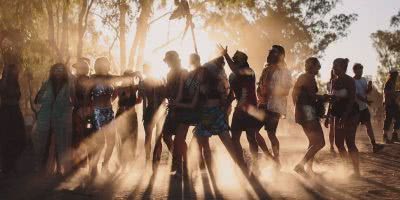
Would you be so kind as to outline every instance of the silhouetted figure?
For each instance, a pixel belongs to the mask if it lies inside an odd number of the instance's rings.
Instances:
[[[371,143],[373,152],[375,153],[383,149],[383,145],[378,144],[376,143],[373,128],[371,122],[371,115],[368,106],[368,105],[372,102],[367,99],[367,95],[372,89],[372,81],[367,81],[363,76],[362,78],[363,71],[363,67],[361,64],[358,63],[354,64],[353,69],[355,76],[353,77],[355,81],[356,89],[356,101],[358,105],[360,113],[360,123],[366,126],[367,130],[367,133]]]
[[[177,52],[175,51],[168,51],[165,55],[164,62],[169,66],[170,70],[167,75],[167,80],[165,90],[166,97],[169,103],[174,102],[178,95],[180,82],[182,75],[187,72],[181,66],[181,61]],[[173,154],[173,162],[172,166],[171,171],[176,171],[182,161],[177,157],[176,149],[172,149],[173,145],[172,137],[177,134],[176,133],[178,127],[178,123],[175,119],[175,115],[176,115],[175,111],[173,107],[168,107],[167,115],[163,126],[162,135],[163,139],[166,144],[168,148]],[[160,145],[155,145],[155,157],[153,156],[154,165],[158,166],[159,161],[162,149]],[[157,141],[156,144],[160,144]]]
[[[334,118],[331,114],[331,103],[328,104],[328,109],[325,120],[324,125],[327,128],[329,128],[329,137],[330,149],[331,153],[335,153],[334,145],[335,137]],[[328,94],[332,94],[333,81],[337,78],[332,69],[331,71],[331,75],[330,80],[327,85],[327,88]]]
[[[289,71],[286,66],[285,59],[285,51],[283,47],[278,45],[273,45],[271,50],[269,52],[267,59],[267,64],[262,73],[257,90],[259,99],[259,109],[263,110],[266,114],[266,118],[263,123],[264,127],[267,132],[272,145],[272,149],[274,156],[275,161],[280,165],[279,152],[279,141],[276,135],[276,131],[281,117],[286,115],[287,98],[289,91],[292,86],[292,82],[291,75]]]
[[[152,76],[151,69],[149,65],[146,64],[143,66],[144,78],[139,85],[139,95],[143,100],[143,115],[142,117],[145,134],[145,146],[146,160],[150,160],[151,150],[151,143],[153,131],[154,127],[156,130],[156,138],[158,138],[158,144],[154,145],[161,149],[162,146],[160,134],[161,134],[163,121],[162,118],[164,116],[162,111],[160,109],[164,99],[164,83],[163,81]],[[159,157],[154,159],[159,161]]]
[[[396,101],[397,101],[397,97],[399,96],[399,88],[396,88],[397,83],[399,78],[398,77],[399,75],[397,70],[396,69],[392,69],[389,73],[389,77],[385,84],[384,89],[384,95],[385,99],[384,103],[385,109],[385,116],[383,132],[383,139],[386,144],[392,143],[392,141],[398,141],[398,135],[397,135],[400,128],[400,111],[399,106]],[[389,137],[389,133],[393,123],[394,123],[393,128],[393,132],[391,140]]]
[[[237,50],[232,58],[229,55],[226,48],[219,46],[222,56],[224,56],[232,72],[229,77],[230,86],[234,93],[237,104],[233,114],[231,126],[232,138],[236,153],[237,159],[240,162],[239,165],[246,165],[243,155],[243,150],[240,141],[242,132],[245,130],[251,153],[253,158],[254,168],[256,167],[258,152],[258,145],[256,139],[256,134],[258,131],[258,126],[259,122],[249,112],[250,109],[254,109],[257,107],[256,84],[256,80],[255,73],[248,63],[248,56],[244,53]]]
[[[92,113],[92,108],[90,103],[89,84],[89,63],[83,59],[81,59],[72,66],[76,70],[76,74],[74,78],[74,82],[73,107],[74,105],[72,116],[73,120],[72,145],[73,148],[78,148],[83,140],[87,138],[91,134],[92,130],[91,124],[88,126],[91,120],[90,118]]]
[[[177,160],[182,160],[183,162],[179,164],[177,172],[178,174],[183,173],[187,174],[187,154],[186,137],[188,130],[190,126],[194,126],[198,124],[200,118],[199,109],[199,105],[200,85],[202,81],[204,72],[204,68],[201,67],[199,55],[195,54],[191,54],[189,60],[192,70],[187,73],[183,73],[180,80],[179,89],[178,95],[175,101],[170,104],[175,110],[175,120],[177,121],[178,125],[174,142],[174,148],[176,148]]]
[[[115,117],[123,117],[118,122],[117,131],[122,140],[122,149],[119,150],[121,154],[128,150],[132,150],[129,152],[132,153],[132,159],[135,159],[136,152],[138,139],[138,124],[137,113],[134,105],[141,103],[142,99],[138,96],[139,82],[141,75],[137,72],[135,72],[128,70],[123,73],[122,81],[128,82],[122,85],[118,90],[118,109]],[[138,81],[135,84],[135,78]]]
[[[69,149],[71,144],[72,122],[72,112],[73,106],[71,100],[72,92],[67,68],[64,64],[56,63],[50,69],[49,79],[43,83],[35,99],[35,103],[39,105],[40,108],[37,115],[36,128],[34,131],[36,147],[36,157],[39,169],[43,169],[47,160],[46,152],[49,152],[49,147],[52,141],[51,138],[55,137],[56,167],[56,173],[63,174],[69,168],[70,160]]]
[[[332,95],[332,114],[335,118],[335,143],[338,149],[340,156],[345,164],[350,156],[353,166],[354,170],[354,174],[352,176],[356,177],[360,177],[359,160],[359,155],[357,147],[355,142],[356,134],[357,127],[359,123],[359,110],[358,105],[356,101],[356,88],[354,79],[346,74],[349,59],[338,58],[333,61],[333,68],[334,72],[337,77],[333,82]],[[345,142],[347,146],[347,151],[345,146]]]
[[[317,94],[318,88],[315,78],[321,68],[319,60],[314,57],[309,57],[305,63],[305,73],[301,74],[297,80],[293,88],[292,97],[295,108],[295,122],[301,125],[308,139],[309,143],[306,154],[304,156],[294,169],[298,173],[304,175],[306,172],[304,167],[307,163],[308,168],[307,169],[308,173],[313,173],[312,167],[315,155],[323,148],[325,144],[323,132],[320,122],[320,118],[324,115],[324,109],[323,101],[329,96],[322,96]]]
[[[109,60],[105,57],[101,57],[96,60],[94,66],[95,74],[91,76],[90,81],[90,89],[91,103],[93,107],[93,123],[94,129],[97,133],[95,134],[103,134],[105,140],[100,140],[100,143],[96,143],[96,151],[91,153],[98,154],[93,156],[93,169],[92,174],[97,174],[97,167],[100,157],[100,153],[105,146],[106,148],[102,165],[102,173],[104,169],[104,171],[109,172],[108,168],[108,164],[110,160],[113,150],[115,144],[116,130],[112,125],[108,126],[114,119],[114,112],[112,108],[112,102],[117,96],[116,90],[113,84],[113,76],[109,74],[110,70],[110,64]]]
[[[3,173],[9,175],[17,172],[17,168],[16,163],[25,146],[26,140],[25,128],[24,121],[19,104],[19,102],[21,95],[20,88],[18,80],[19,72],[19,67],[14,64],[4,65],[2,76],[0,80],[0,124],[1,122],[0,131],[0,145],[1,147],[0,152],[2,168]]]

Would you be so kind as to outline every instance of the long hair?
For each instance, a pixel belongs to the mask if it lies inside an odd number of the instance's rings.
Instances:
[[[345,72],[347,71],[349,60],[348,58],[336,58],[333,63],[334,68],[336,66],[342,68],[344,71]]]
[[[49,79],[53,85],[57,83],[57,81],[55,77],[55,72],[57,68],[62,68],[63,70],[63,74],[61,79],[58,83],[61,85],[62,85],[67,82],[68,82],[68,73],[66,65],[62,63],[57,63],[53,65],[52,65],[50,69]]]
[[[283,47],[279,45],[273,45],[271,49],[270,48],[269,53],[267,57],[267,66],[274,65],[272,64],[277,64],[281,55],[285,55],[285,51],[284,47]]]
[[[319,63],[319,60],[315,57],[310,57],[306,59],[305,64],[305,71],[308,72]]]

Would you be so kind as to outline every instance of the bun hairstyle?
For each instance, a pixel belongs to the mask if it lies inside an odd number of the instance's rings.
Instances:
[[[306,59],[305,64],[305,71],[307,72],[309,71],[314,67],[319,64],[319,60],[315,57],[308,57],[310,58]]]
[[[269,53],[267,57],[267,64],[269,65],[273,64],[277,64],[281,55],[285,55],[285,51],[284,47],[283,47],[279,45],[273,45],[271,49],[270,48]]]
[[[343,69],[345,71],[347,71],[348,63],[349,63],[349,59],[347,58],[336,58],[333,63],[334,68],[335,67],[339,67]]]

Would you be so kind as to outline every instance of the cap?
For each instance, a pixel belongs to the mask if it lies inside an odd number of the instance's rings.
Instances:
[[[236,51],[234,55],[234,57],[240,60],[248,61],[246,60],[248,60],[248,56],[243,52],[239,51]]]

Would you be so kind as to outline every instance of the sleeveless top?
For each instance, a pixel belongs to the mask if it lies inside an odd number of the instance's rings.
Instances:
[[[109,96],[111,99],[111,97],[114,92],[114,88],[110,83],[106,83],[113,77],[110,75],[96,75],[92,77],[95,82],[95,85],[92,87],[91,92],[91,97],[96,98],[96,97]]]
[[[332,104],[332,115],[336,117],[342,117],[347,107],[350,102],[351,98],[354,98],[354,102],[353,103],[351,113],[350,111],[349,116],[357,114],[359,110],[357,102],[355,101],[355,95],[354,97],[350,97],[349,91],[349,87],[352,87],[347,84],[353,84],[354,89],[355,91],[355,83],[353,78],[349,77],[346,74],[346,77],[334,79],[332,90],[333,95],[337,97],[337,98]],[[346,83],[345,79],[348,79],[352,82]]]
[[[231,73],[229,77],[229,82],[232,89],[235,95],[236,100],[238,101],[238,105],[251,105],[255,106],[257,105],[257,101],[255,84],[256,80],[254,71],[250,68],[248,67],[246,68],[242,68],[244,69],[239,71],[243,73]]]

